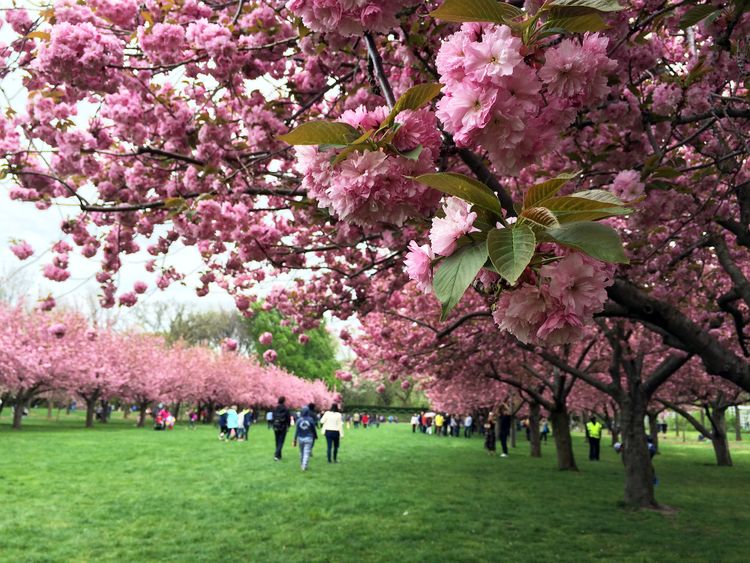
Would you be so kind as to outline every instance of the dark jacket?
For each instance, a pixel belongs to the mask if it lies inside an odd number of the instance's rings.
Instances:
[[[273,426],[274,430],[285,430],[289,428],[290,424],[290,414],[288,408],[282,404],[278,404],[273,411]]]
[[[303,438],[310,438],[317,439],[316,422],[315,418],[312,416],[308,407],[304,407],[298,420],[297,421],[294,439]]]

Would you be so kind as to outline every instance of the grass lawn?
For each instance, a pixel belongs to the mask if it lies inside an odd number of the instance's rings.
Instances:
[[[750,557],[750,443],[732,444],[735,468],[716,468],[710,444],[683,443],[670,434],[655,462],[658,476],[657,500],[678,509],[677,513],[627,512],[617,507],[622,493],[622,464],[610,448],[604,448],[600,464],[587,462],[583,437],[576,437],[576,454],[582,472],[572,475],[555,470],[553,443],[545,445],[543,459],[530,459],[525,441],[506,459],[488,457],[482,450],[482,440],[413,435],[407,425],[384,425],[377,429],[349,431],[342,441],[341,464],[326,464],[324,442],[316,445],[310,471],[302,473],[289,436],[283,462],[273,462],[273,434],[263,425],[251,428],[249,443],[220,443],[213,428],[201,427],[192,433],[181,426],[169,433],[133,428],[133,421],[118,420],[86,431],[81,412],[48,422],[44,411],[32,412],[21,432],[11,431],[9,410],[0,417],[0,561],[159,561],[404,561],[584,561],[602,559],[641,561],[747,561]]]

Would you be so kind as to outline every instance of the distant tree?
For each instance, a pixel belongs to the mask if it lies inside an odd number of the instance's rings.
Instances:
[[[342,366],[336,358],[337,344],[327,330],[324,321],[319,327],[305,332],[306,338],[299,339],[302,333],[298,333],[286,324],[285,320],[277,310],[264,310],[262,305],[256,305],[254,309],[254,316],[244,319],[244,328],[246,332],[248,351],[257,353],[259,357],[267,350],[272,349],[278,354],[275,364],[304,379],[322,379],[330,387],[335,387],[337,381],[333,375]],[[271,344],[262,344],[259,339],[266,332],[272,334],[273,338]]]
[[[164,336],[169,344],[178,341],[183,341],[190,345],[199,345],[218,348],[225,339],[234,339],[240,344],[240,348],[245,351],[252,351],[246,329],[246,325],[243,321],[241,316],[234,312],[223,310],[203,311],[193,312],[179,309],[169,323],[169,327],[165,330]]]

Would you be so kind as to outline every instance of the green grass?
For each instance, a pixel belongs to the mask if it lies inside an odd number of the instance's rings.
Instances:
[[[507,459],[487,457],[480,441],[412,435],[407,425],[384,425],[377,429],[349,431],[342,442],[341,464],[327,465],[324,444],[317,444],[309,473],[302,473],[289,438],[282,463],[272,461],[272,433],[262,426],[252,428],[249,443],[220,443],[213,428],[159,432],[131,427],[134,422],[118,420],[91,430],[82,429],[81,412],[48,422],[41,411],[32,413],[21,432],[10,431],[10,412],[0,416],[0,561],[158,561],[409,561],[586,561],[590,560],[675,561],[747,561],[750,544],[750,445],[732,443],[735,468],[716,468],[710,445],[676,440],[671,433],[655,463],[661,483],[657,488],[658,500],[679,510],[673,514],[625,511],[617,507],[622,493],[622,463],[608,447],[598,465],[586,462],[584,438],[576,436],[576,452],[582,471],[574,475],[555,470],[553,444],[544,445],[544,458],[531,460],[525,440]]]

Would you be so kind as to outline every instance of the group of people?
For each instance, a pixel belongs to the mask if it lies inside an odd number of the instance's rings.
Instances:
[[[154,429],[158,431],[166,430],[170,430],[174,429],[175,424],[176,420],[175,416],[166,408],[164,406],[160,406],[159,410],[155,412],[154,417]]]
[[[470,438],[474,430],[474,418],[470,415],[461,415],[427,412],[424,411],[419,414],[415,414],[411,417],[410,422],[413,434],[419,431],[424,434],[440,436],[449,436],[458,437],[463,433],[463,437]]]
[[[249,433],[250,427],[254,419],[254,412],[250,407],[239,411],[236,405],[232,405],[227,408],[225,407],[217,411],[219,428],[220,430],[219,439],[223,441],[246,441]]]
[[[302,471],[307,471],[315,442],[318,438],[318,427],[322,430],[327,442],[327,463],[338,463],[338,453],[341,439],[344,434],[344,420],[337,404],[333,404],[330,409],[321,414],[317,412],[315,404],[311,403],[302,408],[295,420],[285,403],[287,403],[284,396],[278,398],[278,403],[267,420],[274,431],[276,446],[274,456],[274,461],[281,461],[283,449],[288,431],[293,424],[295,428],[293,447],[299,446],[300,454],[300,462]]]

